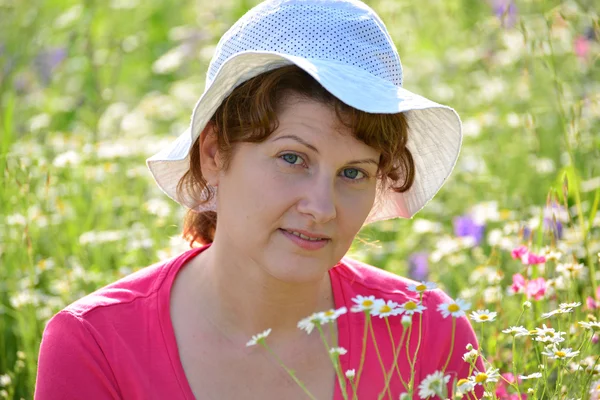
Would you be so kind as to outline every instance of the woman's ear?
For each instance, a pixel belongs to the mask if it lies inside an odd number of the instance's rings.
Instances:
[[[219,173],[221,169],[221,164],[219,160],[218,141],[217,136],[214,130],[212,122],[208,122],[206,126],[200,135],[199,139],[200,143],[199,147],[200,155],[200,160],[202,175],[211,186],[217,187],[218,183]]]

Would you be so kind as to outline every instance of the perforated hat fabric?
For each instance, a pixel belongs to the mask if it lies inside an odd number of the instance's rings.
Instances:
[[[189,150],[223,100],[240,84],[264,72],[287,65],[294,64],[306,71],[326,89],[343,102],[357,109],[371,113],[405,113],[409,127],[408,146],[415,162],[415,182],[406,193],[379,190],[374,206],[364,224],[396,217],[410,218],[428,203],[444,184],[457,161],[462,141],[461,123],[458,114],[450,107],[436,103],[403,88],[402,65],[394,44],[383,22],[371,8],[357,0],[268,0],[252,8],[229,29],[219,41],[208,69],[205,90],[193,109],[190,126],[171,145],[148,159],[147,164],[157,184],[170,197],[181,204],[198,212],[216,209],[216,200],[203,204],[188,192],[176,193],[176,186],[189,167]]]

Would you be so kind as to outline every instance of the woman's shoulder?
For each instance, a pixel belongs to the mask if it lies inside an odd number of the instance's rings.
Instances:
[[[80,318],[100,310],[104,313],[109,314],[113,311],[118,312],[129,306],[133,308],[142,300],[154,297],[168,280],[171,275],[176,273],[189,257],[194,250],[190,250],[166,260],[162,260],[133,272],[86,295],[74,301],[62,310]]]
[[[414,280],[366,263],[347,256],[345,256],[334,270],[344,284],[345,291],[350,290],[356,294],[365,296],[370,295],[387,300],[397,301],[396,302],[419,299],[419,293],[416,288],[422,283]],[[423,302],[436,307],[440,304],[447,303],[453,299],[445,292],[439,288],[432,290],[428,290],[423,293],[424,297]]]
[[[413,280],[355,259],[347,256],[346,255],[335,269],[336,274],[340,277],[347,287],[362,293],[356,294],[363,294],[367,293],[372,296],[376,292],[381,294],[380,297],[401,295],[402,296],[414,297],[415,292],[410,290],[420,284]]]

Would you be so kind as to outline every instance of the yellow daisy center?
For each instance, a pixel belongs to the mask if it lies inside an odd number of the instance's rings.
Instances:
[[[487,374],[483,373],[478,373],[476,376],[475,380],[477,383],[481,383],[486,382],[486,381],[488,378]]]
[[[371,307],[373,305],[373,301],[371,300],[363,300],[362,304],[364,308],[365,307]]]
[[[455,303],[452,304],[448,306],[448,311],[453,312],[451,313],[456,312],[460,310],[460,307]]]
[[[482,320],[488,320],[489,318],[489,316],[487,315],[481,315],[480,318]]]
[[[392,311],[392,308],[390,307],[386,304],[386,305],[381,306],[380,311],[380,313],[388,313]]]
[[[422,284],[421,284],[417,286],[416,285],[416,290],[419,291],[425,291],[427,289],[426,285]]]
[[[562,351],[556,351],[555,354],[557,357],[564,358],[566,355],[566,353]]]
[[[416,303],[412,302],[413,301],[408,301],[404,306],[405,309],[408,310],[415,310],[417,307]]]
[[[468,383],[468,379],[463,379],[465,378],[461,379],[460,379],[457,384],[459,386],[463,384]]]
[[[325,316],[330,317],[334,315],[336,313],[332,310],[327,311],[325,312]]]

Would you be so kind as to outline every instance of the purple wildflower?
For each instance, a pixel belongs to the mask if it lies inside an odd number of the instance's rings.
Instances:
[[[548,231],[551,231],[556,239],[562,239],[563,235],[563,226],[561,222],[557,220],[555,221],[551,218],[545,217],[543,221],[544,229]]]
[[[514,26],[516,22],[517,18],[517,9],[514,0],[491,0],[491,4],[495,14],[501,22],[503,27],[510,28]]]
[[[466,215],[454,218],[453,222],[454,228],[454,232],[457,237],[470,237],[474,239],[475,245],[479,245],[482,241],[485,230],[485,225],[482,225],[476,222],[472,217]]]
[[[416,281],[426,281],[429,273],[428,260],[428,254],[424,252],[418,252],[410,255],[409,258],[409,277]]]
[[[61,46],[54,48],[42,51],[37,55],[34,62],[39,75],[43,83],[46,85],[50,82],[52,75],[55,70],[62,62],[67,56],[67,50]]]

